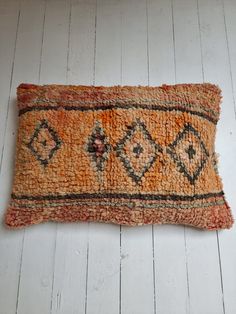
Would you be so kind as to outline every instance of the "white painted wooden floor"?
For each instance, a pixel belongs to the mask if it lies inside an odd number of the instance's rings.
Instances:
[[[21,81],[44,84],[51,83],[110,85],[156,85],[187,82],[211,82],[219,84],[223,91],[223,100],[221,120],[218,126],[216,149],[220,155],[220,173],[223,179],[226,196],[236,215],[236,113],[236,0],[230,0],[36,0],[0,0],[0,160],[1,164],[0,183],[0,206],[1,220],[10,197],[17,123],[17,113],[15,99],[16,87]],[[1,223],[0,230],[0,314],[184,314],[236,314],[236,227],[229,231],[205,232],[182,226],[167,226],[121,227],[117,225],[96,223],[58,224],[46,223],[18,231],[9,231]]]

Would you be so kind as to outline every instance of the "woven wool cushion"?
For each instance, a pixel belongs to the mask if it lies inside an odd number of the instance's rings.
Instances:
[[[13,190],[5,218],[6,225],[13,228],[21,227],[51,220],[60,222],[79,221],[92,221],[109,222],[126,225],[161,224],[183,224],[205,229],[215,229],[230,228],[233,223],[231,211],[225,199],[220,178],[217,171],[217,163],[214,146],[216,127],[220,112],[221,90],[215,84],[194,84],[163,85],[159,87],[137,86],[114,86],[110,87],[100,86],[44,85],[20,84],[17,89],[19,116],[19,121]]]

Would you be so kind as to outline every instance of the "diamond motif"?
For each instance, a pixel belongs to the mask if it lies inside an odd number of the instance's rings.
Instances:
[[[27,146],[35,156],[40,163],[45,166],[47,166],[50,160],[59,148],[61,144],[61,141],[58,136],[55,130],[50,126],[49,126],[47,121],[46,120],[42,120],[40,124],[36,127],[34,132],[31,138],[29,143],[27,143]]]
[[[199,132],[189,123],[185,125],[183,131],[179,132],[176,138],[173,143],[168,146],[167,151],[175,162],[180,172],[189,180],[190,184],[194,184],[198,178],[203,169],[209,155],[209,154],[201,138]]]
[[[105,134],[104,130],[101,126],[99,122],[97,121],[92,133],[89,138],[87,145],[87,151],[91,154],[92,158],[92,159],[95,163],[97,170],[100,171],[104,170],[104,166],[106,159],[107,161],[109,151],[111,147]]]
[[[137,121],[133,123],[128,128],[125,135],[116,145],[115,150],[118,156],[122,162],[128,174],[137,185],[148,170],[149,170],[155,161],[158,155],[158,153],[162,151],[161,147],[156,143],[155,143],[147,129],[144,123],[137,119]]]

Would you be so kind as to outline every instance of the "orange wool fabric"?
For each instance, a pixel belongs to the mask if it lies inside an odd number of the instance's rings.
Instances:
[[[229,228],[233,225],[233,217],[224,196],[221,180],[218,173],[216,155],[214,148],[216,128],[220,113],[221,91],[218,86],[209,83],[195,84],[162,85],[158,87],[140,86],[122,86],[46,85],[20,84],[17,89],[19,120],[14,180],[11,200],[6,213],[5,220],[6,225],[11,228],[18,228],[46,221],[71,222],[80,221],[95,221],[133,226],[147,224],[183,224],[210,230]]]

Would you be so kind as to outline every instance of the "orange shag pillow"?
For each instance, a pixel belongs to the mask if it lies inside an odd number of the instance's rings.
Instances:
[[[217,171],[217,162],[214,147],[216,127],[220,112],[221,92],[218,86],[209,83],[194,84],[163,85],[159,87],[137,86],[102,86],[42,85],[22,84],[18,86],[17,91],[19,114],[19,121],[13,190],[5,218],[6,225],[12,228],[22,227],[46,221],[70,222],[81,221],[100,221],[132,226],[147,224],[182,224],[210,230],[232,227],[233,221],[231,211],[224,197],[221,180]]]

